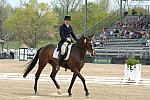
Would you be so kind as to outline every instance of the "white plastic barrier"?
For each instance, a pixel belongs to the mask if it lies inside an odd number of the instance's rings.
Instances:
[[[19,48],[19,61],[27,61],[28,49],[29,48]]]
[[[124,82],[134,82],[138,83],[141,79],[141,64],[137,64],[132,66],[125,64],[125,68],[124,77]]]

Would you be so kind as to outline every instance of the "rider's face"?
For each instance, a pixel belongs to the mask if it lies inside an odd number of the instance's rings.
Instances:
[[[65,25],[69,25],[71,21],[69,20],[64,20]]]

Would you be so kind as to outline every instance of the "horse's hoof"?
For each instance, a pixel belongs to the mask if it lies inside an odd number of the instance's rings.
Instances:
[[[69,93],[69,97],[73,96],[72,95],[71,92],[67,92]]]
[[[88,97],[89,95],[89,93],[84,94]]]
[[[26,75],[23,75],[23,78],[26,78]]]
[[[37,88],[34,88],[34,93],[37,94]]]
[[[37,91],[36,93],[35,91],[35,95],[38,95]]]
[[[37,93],[37,91],[35,91],[35,96]]]
[[[73,94],[69,93],[69,97],[73,96],[71,95]]]
[[[57,91],[58,96],[59,95],[61,95],[61,90],[59,88]]]

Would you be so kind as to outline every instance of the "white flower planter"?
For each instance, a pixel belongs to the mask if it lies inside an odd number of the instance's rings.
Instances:
[[[124,77],[124,82],[134,82],[138,83],[141,79],[141,64],[137,64],[132,66],[125,64],[125,68]]]

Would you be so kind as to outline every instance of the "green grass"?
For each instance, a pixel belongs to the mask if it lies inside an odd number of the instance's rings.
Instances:
[[[37,48],[39,48],[44,46],[48,44],[58,44],[59,40],[55,38],[51,39],[48,39],[47,38],[39,40],[37,44]],[[12,49],[12,48],[17,49],[20,47],[20,41],[11,41],[7,43],[5,43],[4,48],[6,48],[6,50],[8,46],[8,49]]]

